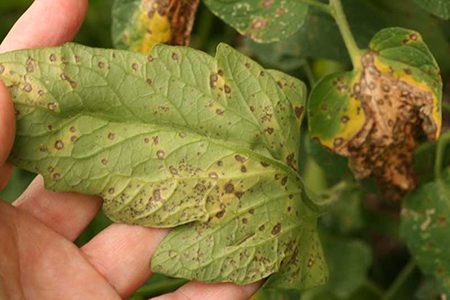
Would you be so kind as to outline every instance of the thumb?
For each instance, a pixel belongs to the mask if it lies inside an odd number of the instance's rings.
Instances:
[[[0,80],[0,191],[4,188],[11,174],[12,166],[8,163],[6,161],[10,153],[14,141],[15,131],[15,112],[13,104],[8,90]]]

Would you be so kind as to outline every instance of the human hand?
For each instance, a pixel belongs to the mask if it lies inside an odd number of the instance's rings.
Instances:
[[[116,299],[125,298],[144,283],[151,274],[148,263],[157,246],[168,230],[118,224],[111,225],[79,249],[73,242],[99,211],[102,199],[71,193],[56,193],[44,190],[42,177],[38,176],[24,193],[11,205],[0,200],[0,299]],[[0,52],[24,48],[56,46],[72,39],[82,22],[87,6],[87,0],[37,0],[17,22],[0,46]],[[158,297],[158,299],[246,299],[258,288],[258,284],[239,286],[231,284],[208,284],[191,281],[173,293]],[[0,190],[5,186],[10,176],[12,168],[6,161],[12,146],[15,133],[14,109],[7,89],[0,83]]]

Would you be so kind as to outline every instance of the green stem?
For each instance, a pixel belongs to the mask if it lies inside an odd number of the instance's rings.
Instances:
[[[393,297],[397,294],[399,290],[404,284],[407,280],[414,270],[416,266],[413,260],[410,260],[401,271],[384,295],[383,300],[387,300],[394,299]]]
[[[165,293],[176,290],[178,288],[183,285],[188,281],[184,279],[168,279],[163,281],[150,284],[142,287],[135,292],[135,295],[137,295],[145,297],[145,298],[158,296]]]
[[[311,68],[311,66],[308,60],[306,59],[304,59],[303,62],[302,67],[305,73],[310,85],[311,89],[315,86],[316,80],[316,79]]]
[[[372,294],[376,295],[379,299],[383,298],[384,291],[374,282],[368,279],[364,282],[363,286],[370,291],[371,291]]]
[[[330,0],[331,15],[334,17],[343,39],[351,59],[354,68],[358,68],[360,65],[360,60],[362,51],[359,49],[351,31],[346,17],[340,0]]]
[[[318,9],[321,11],[331,15],[331,13],[332,13],[329,5],[322,3],[316,0],[297,0],[300,2],[309,5]]]
[[[438,179],[442,177],[442,170],[445,153],[445,149],[448,144],[450,143],[450,131],[446,131],[448,132],[443,133],[439,139],[436,146],[436,155],[435,160],[434,171],[435,179]]]

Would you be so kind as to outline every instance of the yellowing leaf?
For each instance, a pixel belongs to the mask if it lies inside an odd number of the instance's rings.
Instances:
[[[361,56],[361,64],[351,72],[330,75],[317,84],[311,95],[308,109],[310,134],[331,150],[349,158],[351,167],[357,178],[364,178],[373,174],[393,197],[403,191],[411,190],[415,185],[411,167],[413,152],[416,146],[416,140],[423,131],[429,139],[435,139],[439,136],[441,125],[441,110],[440,106],[442,84],[438,67],[433,57],[417,32],[399,28],[383,29],[373,37],[368,50]]]
[[[199,2],[198,0],[185,0],[181,1],[175,0],[115,0],[112,15],[113,13],[112,34],[115,47],[127,49],[145,54],[149,53],[152,47],[159,43],[165,43],[177,45],[188,45],[193,24],[195,12]]]

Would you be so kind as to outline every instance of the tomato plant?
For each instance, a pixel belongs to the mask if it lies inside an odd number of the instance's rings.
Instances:
[[[450,1],[411,1],[302,0],[288,1],[258,0],[183,0],[116,0],[112,6],[111,32],[114,49],[108,49],[108,42],[98,45],[80,34],[79,41],[87,45],[71,43],[59,47],[16,51],[0,54],[0,77],[11,91],[17,114],[17,134],[10,161],[24,170],[43,175],[47,189],[102,196],[104,213],[114,222],[172,228],[149,263],[153,271],[169,277],[210,282],[231,282],[242,284],[266,280],[254,299],[431,299],[450,296],[449,210],[450,196],[448,111],[446,83],[450,74]],[[136,293],[135,298],[149,297],[164,289],[175,287],[185,281],[161,277]]]

